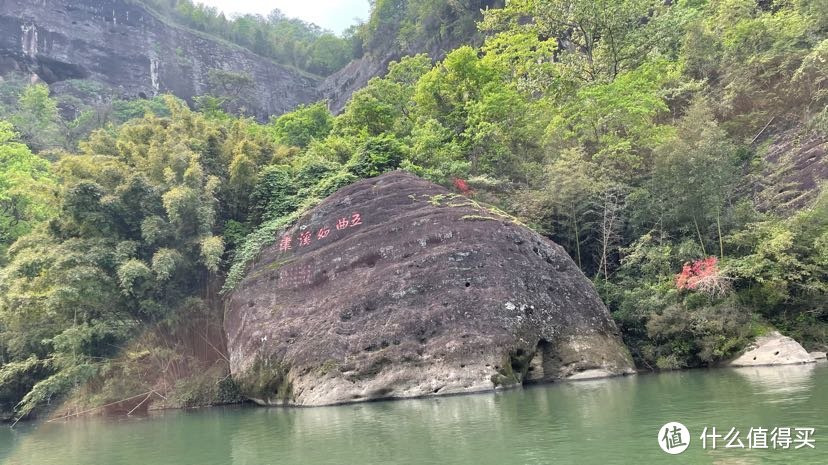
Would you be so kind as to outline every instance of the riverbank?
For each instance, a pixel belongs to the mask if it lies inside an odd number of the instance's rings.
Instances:
[[[682,463],[696,465],[718,463],[749,463],[759,465],[782,462],[807,465],[828,464],[828,449],[819,446],[828,428],[824,414],[828,407],[828,363],[774,367],[684,370],[572,383],[555,383],[502,391],[486,395],[470,395],[310,408],[257,408],[219,407],[194,411],[165,411],[132,418],[92,418],[38,425],[21,423],[15,431],[0,430],[0,465],[132,465],[235,464],[326,465],[334,462],[367,465],[424,465],[443,462],[455,465],[537,465],[553,463],[578,463],[582,465],[617,465],[633,463],[663,463],[666,456],[659,448],[656,438],[659,428],[668,421],[680,421],[692,431],[691,447],[682,455]],[[698,438],[704,427],[727,431],[733,426],[741,431],[743,440],[750,427],[787,427],[816,427],[817,449],[753,451],[746,449],[702,449]]]
[[[391,398],[377,399],[371,402],[378,402],[435,399],[460,396],[469,396],[491,394],[514,390],[541,388],[560,385],[587,385],[591,382],[600,381],[604,379],[623,378],[633,376],[655,376],[672,373],[738,370],[757,368],[766,373],[771,373],[777,368],[781,374],[787,367],[810,366],[828,367],[827,359],[821,358],[814,362],[794,364],[778,365],[767,364],[748,367],[725,366],[688,368],[681,370],[666,370],[658,371],[639,369],[633,374],[626,374],[610,377],[562,380],[551,382],[528,382],[524,384],[505,387],[501,386],[492,389],[472,392],[422,396],[406,398]],[[126,403],[131,399],[116,403],[117,409],[110,405],[105,405],[73,413],[68,409],[62,409],[63,413],[49,415],[45,421],[49,422],[98,417],[118,419],[131,418],[144,418],[160,413],[172,411],[194,411],[235,406],[251,406],[260,407],[253,401],[239,397],[231,401],[217,401],[191,405],[172,404],[168,401],[149,404],[147,409],[135,410],[135,402],[145,399],[146,395],[136,396],[136,401],[131,404]],[[307,407],[291,405],[280,406],[277,408],[321,408],[333,406],[344,406],[365,403],[366,402],[345,402],[322,407]],[[24,419],[18,424],[36,424],[44,420],[43,416]],[[0,423],[12,424],[16,419],[8,414]]]

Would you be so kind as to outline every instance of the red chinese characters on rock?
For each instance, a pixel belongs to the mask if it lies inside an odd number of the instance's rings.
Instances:
[[[280,242],[280,251],[287,251],[291,249],[292,237],[290,236],[283,236]]]
[[[342,231],[351,228],[356,227],[363,224],[363,220],[362,215],[358,212],[354,212],[348,217],[343,217],[338,219],[333,227],[338,231]],[[299,247],[306,247],[312,244],[314,233],[310,230],[299,233],[298,240]],[[280,252],[286,252],[293,249],[293,236],[287,235],[280,238],[279,247]],[[331,232],[331,227],[323,226],[315,233],[316,241],[321,241],[327,238]]]
[[[349,218],[341,218],[337,221],[336,228],[338,230],[343,230],[349,227],[350,223],[348,219]]]

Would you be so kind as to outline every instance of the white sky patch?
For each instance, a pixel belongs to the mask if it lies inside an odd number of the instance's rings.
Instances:
[[[285,16],[297,18],[313,23],[338,34],[360,20],[365,20],[369,17],[370,6],[368,0],[195,0],[199,2],[217,8],[228,16],[235,13],[251,13],[265,16],[274,9],[280,9]]]

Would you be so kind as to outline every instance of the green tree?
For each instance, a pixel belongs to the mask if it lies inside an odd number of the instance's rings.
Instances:
[[[736,155],[736,147],[713,119],[712,113],[705,102],[697,101],[689,109],[677,126],[676,136],[660,146],[656,151],[653,173],[649,189],[654,194],[652,210],[647,215],[652,222],[647,228],[659,227],[673,234],[696,235],[704,252],[708,249],[707,242],[710,236],[714,237],[718,246],[709,251],[714,254],[722,255],[722,217],[731,203],[736,185],[739,159]]]
[[[333,117],[324,102],[318,102],[312,105],[300,106],[295,110],[272,120],[271,124],[273,136],[278,143],[290,146],[305,148],[314,140],[324,139],[331,131],[333,124]]]
[[[170,98],[166,103],[171,116],[160,118],[150,114],[119,127],[113,134],[98,133],[99,142],[84,144],[84,154],[61,157],[54,169],[63,183],[62,195],[49,203],[60,207],[49,223],[18,240],[8,251],[9,264],[0,272],[0,330],[10,366],[0,368],[0,390],[13,383],[22,414],[106,371],[116,349],[145,327],[180,326],[179,318],[186,301],[210,293],[210,283],[218,277],[226,252],[221,228],[235,219],[247,219],[247,210],[219,209],[220,205],[246,206],[250,190],[232,186],[239,176],[231,167],[243,156],[254,174],[271,155],[262,151],[265,130],[251,130],[249,120],[231,121],[211,119],[187,109],[183,103]],[[21,147],[11,147],[24,156]]]
[[[348,170],[356,176],[364,178],[377,176],[383,173],[398,168],[404,157],[404,149],[402,144],[392,136],[385,135],[377,137],[368,138],[352,157],[348,164]]]
[[[415,118],[413,114],[415,86],[419,79],[433,67],[430,58],[424,54],[417,54],[389,64],[388,73],[384,78],[372,78],[366,87],[355,92],[342,114],[337,119],[335,125],[337,133],[356,137],[364,133],[375,136],[387,133],[402,137],[412,130]]]
[[[661,117],[669,111],[661,90],[676,74],[668,62],[645,63],[635,70],[617,76],[614,81],[604,84],[592,84],[581,87],[572,98],[559,109],[547,129],[552,144],[574,144],[583,146],[603,166],[615,171],[619,179],[642,173],[651,159],[652,149],[672,135],[672,127],[661,122]]]
[[[308,51],[308,58],[304,68],[311,72],[322,75],[328,75],[340,69],[349,62],[352,56],[352,49],[350,44],[344,40],[332,34],[323,34],[310,45]]]
[[[680,29],[670,16],[673,4],[652,0],[595,1],[585,0],[554,0],[548,1],[519,0],[509,2],[505,9],[487,11],[484,28],[491,31],[514,30],[547,40],[558,41],[562,46],[557,48],[557,60],[564,65],[569,78],[587,82],[605,82],[613,79],[621,73],[633,69],[659,47],[670,43],[670,35],[680,33]]]
[[[44,84],[35,84],[25,88],[18,101],[16,111],[10,120],[20,131],[27,144],[37,150],[63,147],[64,143],[59,126],[59,118],[56,101],[50,97],[49,87]]]
[[[57,186],[54,178],[49,171],[49,162],[35,155],[23,144],[15,141],[17,136],[10,123],[0,120],[0,253],[18,238],[31,231],[34,226],[48,219],[56,213],[54,200],[57,194]]]
[[[251,195],[251,203],[250,222],[255,225],[284,216],[298,209],[298,200],[296,196],[299,188],[294,183],[292,170],[289,166],[279,165],[272,165],[265,168],[260,174]]]

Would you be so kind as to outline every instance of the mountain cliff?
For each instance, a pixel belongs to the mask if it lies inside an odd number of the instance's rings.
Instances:
[[[262,119],[292,110],[299,104],[319,100],[318,78],[276,63],[240,47],[210,36],[169,23],[140,2],[128,0],[1,0],[0,8],[0,74],[21,73],[49,84],[59,92],[61,82],[78,79],[94,80],[110,88],[112,96],[123,98],[146,98],[162,93],[170,93],[189,101],[202,94],[223,94],[237,102],[238,109]]]
[[[464,44],[479,45],[484,38],[477,28],[477,22],[482,19],[483,10],[501,8],[506,4],[503,0],[471,0],[467,2],[436,1],[426,6],[414,1],[399,2],[400,11],[395,14],[383,11],[387,4],[374,9],[365,30],[366,37],[365,54],[324,79],[319,86],[320,92],[327,100],[331,109],[335,113],[342,111],[353,93],[366,85],[371,78],[385,75],[389,64],[402,58],[420,53],[426,53],[434,60],[442,60],[448,52]]]
[[[324,79],[278,63],[219,37],[184,27],[137,0],[0,0],[0,77],[15,73],[49,84],[55,93],[73,93],[68,81],[91,80],[109,89],[108,98],[148,98],[161,93],[171,93],[191,102],[198,96],[208,94],[226,98],[231,104],[230,110],[255,116],[261,120],[293,110],[298,105],[327,99],[332,112],[341,111],[353,92],[365,86],[372,77],[384,75],[390,62],[407,55],[425,52],[434,59],[440,59],[449,51],[465,43],[476,43],[481,40],[475,26],[483,9],[502,6],[502,0],[476,0],[467,5],[443,4],[432,13],[427,25],[407,35],[400,31],[406,28],[399,18],[376,17],[373,28],[366,27],[366,34],[372,38],[365,48],[365,54]],[[416,16],[412,11],[399,16]]]

